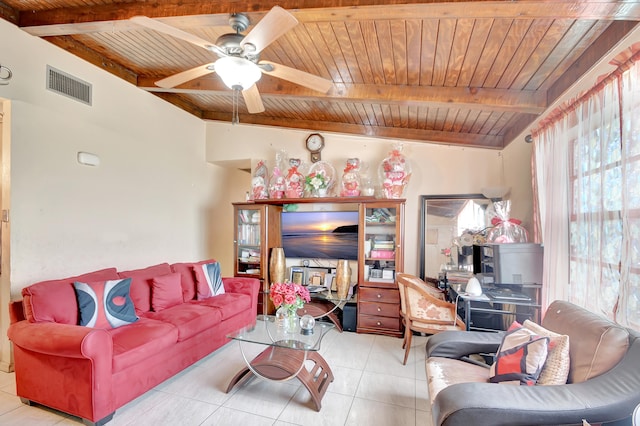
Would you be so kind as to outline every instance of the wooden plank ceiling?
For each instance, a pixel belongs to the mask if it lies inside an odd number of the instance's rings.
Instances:
[[[153,82],[182,71],[217,60],[217,56],[210,51],[168,35],[142,27],[129,20],[132,16],[145,15],[214,43],[221,34],[233,32],[228,23],[230,13],[244,12],[255,25],[276,3],[293,14],[300,23],[262,51],[260,58],[328,78],[334,85],[326,95],[265,74],[257,83],[266,111],[249,115],[240,96],[240,123],[264,125],[499,149],[513,141],[557,98],[635,27],[640,17],[640,3],[633,1],[412,1],[388,1],[383,5],[371,0],[243,1],[160,0],[152,2],[108,0],[0,0],[0,15],[31,34],[39,36],[205,120],[231,121],[232,93],[214,73],[170,89],[160,89]]]

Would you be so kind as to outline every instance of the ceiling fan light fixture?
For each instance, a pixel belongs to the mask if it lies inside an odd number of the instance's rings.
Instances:
[[[242,90],[246,90],[255,84],[260,78],[262,74],[259,67],[254,63],[241,57],[227,56],[217,60],[214,65],[215,72],[220,76],[224,83],[228,88],[232,89],[236,86],[242,87]]]

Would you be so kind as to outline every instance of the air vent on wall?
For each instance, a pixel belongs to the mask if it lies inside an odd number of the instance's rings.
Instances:
[[[68,97],[88,105],[92,105],[92,85],[64,72],[47,65],[47,89]]]

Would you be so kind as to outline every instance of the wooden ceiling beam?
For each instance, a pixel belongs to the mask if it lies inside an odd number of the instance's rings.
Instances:
[[[598,64],[601,59],[617,48],[623,39],[633,30],[640,25],[638,22],[622,21],[614,21],[608,27],[596,41],[589,46],[586,50],[555,82],[549,89],[547,93],[547,103],[551,105],[566,91],[587,73],[591,69]]]
[[[451,107],[525,113],[540,114],[547,108],[545,92],[539,93],[535,91],[481,88],[408,86],[394,86],[367,84],[336,84],[328,93],[324,94],[276,79],[266,77],[257,84],[262,96],[295,96],[298,101],[325,101],[336,100],[363,103],[396,104],[450,108]],[[153,83],[159,78],[139,78],[138,87],[154,92],[201,94],[212,93],[227,93],[230,97],[230,91],[217,77],[197,79],[172,89],[159,88]]]
[[[130,70],[115,62],[108,59],[94,50],[88,48],[84,45],[78,42],[69,36],[64,36],[60,37],[46,38],[49,42],[91,63],[99,68],[103,69],[128,82],[135,85],[137,81],[137,75]]]
[[[0,1],[0,18],[1,18],[16,25],[19,23],[20,12],[16,9],[14,7],[10,6],[4,2]]]
[[[318,121],[285,119],[248,114],[240,114],[239,118],[240,124],[263,125],[284,128],[302,129],[360,135],[378,138],[391,139],[401,139],[429,143],[499,149],[503,148],[503,138],[499,136],[494,136],[463,133],[452,133],[441,131],[401,128],[390,128],[341,123]],[[209,120],[231,122],[231,113],[204,112],[202,119]]]
[[[565,19],[640,20],[640,4],[636,2],[602,1],[576,1],[544,0],[523,2],[503,1],[483,1],[465,2],[464,7],[458,8],[452,13],[451,1],[438,0],[427,3],[416,0],[387,0],[384,5],[377,5],[377,1],[352,0],[348,1],[324,0],[304,2],[303,7],[295,0],[266,1],[258,3],[245,1],[231,2],[210,2],[174,0],[162,2],[134,2],[32,11],[20,14],[18,25],[31,34],[37,36],[67,35],[91,32],[121,31],[129,29],[131,24],[119,22],[138,15],[161,18],[164,23],[183,29],[195,26],[228,26],[228,14],[245,11],[252,22],[258,22],[270,8],[277,4],[290,11],[301,22],[337,22],[354,20],[380,20],[381,9],[386,20],[427,19],[477,19],[481,18],[534,19]]]

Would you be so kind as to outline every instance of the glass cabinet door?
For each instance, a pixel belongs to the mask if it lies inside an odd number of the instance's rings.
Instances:
[[[236,274],[241,275],[245,274],[259,276],[261,272],[261,231],[262,221],[260,209],[254,208],[237,208],[236,211]]]
[[[400,218],[397,205],[380,203],[376,205],[367,205],[364,210],[363,224],[364,228],[363,239],[364,248],[363,281],[373,283],[377,286],[382,287],[387,285],[391,287],[395,285],[395,276],[400,258],[400,243],[399,222]]]

